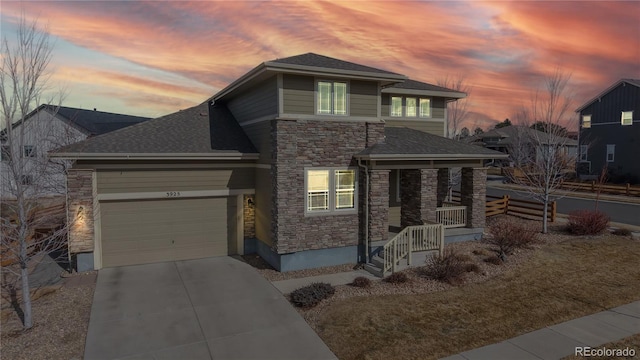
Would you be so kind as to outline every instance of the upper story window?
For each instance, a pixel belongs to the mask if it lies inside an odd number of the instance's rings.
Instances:
[[[615,156],[615,144],[607,144],[606,147],[606,161],[609,162],[614,162]]]
[[[317,114],[322,114],[347,115],[347,82],[318,81],[317,86]]]
[[[626,125],[632,125],[633,119],[633,111],[623,111],[621,117],[621,125],[625,126]]]
[[[306,196],[305,209],[307,214],[316,213],[329,213],[352,210],[356,210],[356,170],[348,169],[314,169],[305,171]]]
[[[402,97],[398,96],[391,96],[391,105],[390,116],[395,117],[417,117],[426,118],[431,117],[431,102],[429,98]]]
[[[24,145],[23,148],[23,157],[35,157],[36,153],[35,150],[35,146],[31,145]]]
[[[591,126],[591,115],[583,115],[582,118],[582,127],[585,128],[590,128]]]
[[[392,97],[391,100],[391,116],[394,117],[401,117],[403,112],[402,105],[402,97]]]

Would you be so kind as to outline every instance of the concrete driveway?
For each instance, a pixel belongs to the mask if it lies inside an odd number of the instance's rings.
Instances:
[[[85,359],[335,359],[334,355],[276,288],[248,265],[229,257],[218,257],[205,259],[103,269],[99,271],[85,348]]]

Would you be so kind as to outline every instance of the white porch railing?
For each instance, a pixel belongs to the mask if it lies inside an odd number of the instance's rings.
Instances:
[[[449,203],[443,203],[443,207],[436,208],[436,222],[442,224],[443,224],[444,228],[448,228],[465,227],[467,222],[466,213],[466,206],[453,205]]]
[[[436,224],[429,224],[413,226],[409,226],[405,228],[386,244],[383,247],[384,256],[383,257],[384,261],[383,274],[390,270],[394,273],[401,259],[407,258],[407,265],[411,265],[411,252],[433,250],[438,250],[442,256],[444,248],[444,228],[442,224],[438,223]]]

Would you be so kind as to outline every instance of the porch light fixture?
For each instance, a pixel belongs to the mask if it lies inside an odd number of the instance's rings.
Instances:
[[[248,206],[253,207],[255,206],[255,202],[254,202],[253,198],[248,198],[247,203]]]
[[[84,217],[84,205],[83,207],[82,205],[78,207],[77,213],[76,215],[79,220],[83,219]]]

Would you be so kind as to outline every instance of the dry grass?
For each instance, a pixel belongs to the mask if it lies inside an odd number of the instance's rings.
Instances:
[[[635,356],[623,358],[629,360],[636,359],[640,359],[640,333],[621,340],[596,347],[594,347],[598,349],[602,348],[613,349],[623,349],[627,348],[635,350]],[[580,360],[593,359],[593,357],[588,358],[583,356],[578,356],[570,355],[572,356],[565,357],[564,360]],[[622,359],[619,357],[615,357],[605,356],[603,357],[598,357],[597,360],[607,360]]]
[[[482,283],[471,284],[443,291],[416,295],[398,295],[355,297],[333,302],[319,314],[316,329],[322,338],[340,359],[437,358],[490,344],[550,325],[604,310],[640,299],[640,267],[636,266],[640,254],[640,241],[607,235],[598,237],[573,237],[539,246],[528,261],[513,270]]]

